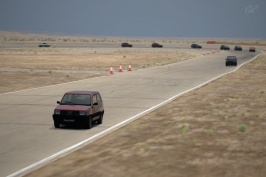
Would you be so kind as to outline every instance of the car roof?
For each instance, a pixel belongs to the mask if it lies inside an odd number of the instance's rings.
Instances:
[[[64,93],[66,94],[87,94],[100,93],[97,91],[70,91],[68,92]]]
[[[227,56],[227,59],[236,59],[238,57],[234,56]]]

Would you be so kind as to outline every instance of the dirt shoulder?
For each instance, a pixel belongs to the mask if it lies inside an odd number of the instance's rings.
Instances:
[[[211,83],[204,87],[185,95],[114,132],[56,161],[25,176],[35,176],[116,176],[191,176],[208,176],[212,177],[237,176],[250,176],[263,177],[266,173],[266,131],[266,111],[265,107],[266,103],[266,54],[246,65],[236,72],[221,78]]]
[[[197,56],[202,55],[201,52],[195,53],[180,52],[175,49],[144,49],[144,50],[113,48],[109,49],[101,48],[96,49],[88,48],[38,48],[6,48],[0,49],[0,83],[1,81],[0,93],[16,91],[26,89],[39,87],[56,84],[91,78],[108,74],[111,66],[113,67],[114,72],[119,70],[120,64],[125,71],[130,64],[134,71],[135,70],[142,68],[154,67],[178,62],[197,57]]]

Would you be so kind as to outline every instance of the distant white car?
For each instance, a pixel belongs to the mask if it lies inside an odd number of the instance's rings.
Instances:
[[[250,47],[249,50],[249,52],[256,52],[256,48],[254,47]]]

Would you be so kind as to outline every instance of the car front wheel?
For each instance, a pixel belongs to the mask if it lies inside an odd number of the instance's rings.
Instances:
[[[60,128],[60,123],[59,123],[55,121],[54,122],[54,127],[56,128]]]
[[[92,117],[90,117],[92,116],[88,117],[87,121],[85,123],[85,128],[90,129],[92,128]]]

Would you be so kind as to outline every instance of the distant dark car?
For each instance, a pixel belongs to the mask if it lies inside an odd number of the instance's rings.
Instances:
[[[220,50],[230,50],[230,47],[226,45],[221,45]]]
[[[72,124],[84,127],[89,129],[92,127],[93,123],[97,121],[98,124],[102,124],[104,112],[103,102],[100,93],[96,91],[71,91],[66,93],[65,93],[61,101],[57,101],[58,105],[54,110],[53,119],[55,128],[60,128],[60,125],[65,125]]]
[[[50,45],[46,43],[41,43],[40,42],[39,47],[50,47]]]
[[[121,47],[133,47],[133,45],[128,43],[123,43],[122,42]]]
[[[250,47],[249,50],[249,52],[256,52],[256,51],[255,47]]]
[[[226,66],[232,65],[237,66],[237,57],[235,56],[226,56],[228,57],[224,60],[226,60],[225,65]]]
[[[191,48],[202,48],[202,46],[198,44],[193,44],[192,43]]]
[[[152,43],[151,47],[152,46],[154,48],[162,48],[163,46],[163,45],[156,43]]]
[[[242,47],[240,46],[235,46],[234,50],[237,51],[242,51]]]

